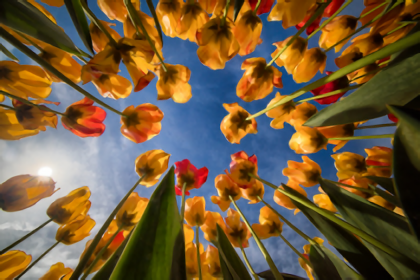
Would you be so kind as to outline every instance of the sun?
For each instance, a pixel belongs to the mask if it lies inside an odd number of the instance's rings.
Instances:
[[[43,167],[38,170],[38,175],[41,176],[51,176],[52,174],[52,169],[49,167]]]

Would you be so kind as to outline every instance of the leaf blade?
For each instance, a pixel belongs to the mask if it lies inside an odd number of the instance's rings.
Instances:
[[[94,54],[93,48],[92,41],[89,29],[89,26],[80,1],[85,1],[83,0],[64,0],[66,8],[67,8],[68,12],[70,15],[74,25],[81,39],[86,47],[90,52],[92,54]]]
[[[13,60],[18,62],[19,61],[18,58],[15,57],[4,45],[0,43],[0,51],[4,54],[9,58]]]

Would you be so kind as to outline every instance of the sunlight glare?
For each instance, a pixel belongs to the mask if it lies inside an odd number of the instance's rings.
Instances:
[[[51,176],[52,174],[52,169],[49,167],[43,167],[38,170],[38,175],[41,176]]]

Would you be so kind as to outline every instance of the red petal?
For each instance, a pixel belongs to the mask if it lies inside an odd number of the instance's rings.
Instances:
[[[390,113],[388,115],[389,120],[390,120],[395,123],[398,123],[398,119],[394,114]]]

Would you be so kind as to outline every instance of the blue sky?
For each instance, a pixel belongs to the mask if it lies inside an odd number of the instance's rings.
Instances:
[[[164,37],[163,55],[166,63],[186,65],[191,71],[192,98],[187,104],[177,104],[171,100],[157,101],[156,78],[143,90],[132,94],[126,99],[114,100],[101,98],[93,84],[86,84],[84,88],[113,107],[121,111],[128,106],[149,103],[157,105],[165,114],[161,133],[151,140],[141,144],[136,144],[123,137],[120,132],[120,117],[111,112],[107,112],[105,133],[99,138],[79,138],[63,128],[59,122],[57,130],[50,128],[36,136],[15,141],[0,141],[0,182],[4,181],[13,176],[21,174],[36,174],[39,168],[47,166],[53,169],[53,178],[61,190],[27,210],[13,213],[3,212],[0,218],[0,248],[5,247],[48,219],[45,212],[50,203],[74,189],[87,185],[92,191],[90,216],[97,221],[97,225],[92,232],[92,236],[128,189],[137,181],[138,177],[134,170],[134,162],[137,156],[150,149],[162,149],[171,155],[170,164],[188,158],[198,169],[205,165],[209,170],[208,180],[200,189],[191,191],[192,196],[204,196],[207,202],[206,210],[221,212],[217,205],[211,204],[210,195],[217,195],[213,179],[229,167],[230,155],[241,150],[258,156],[259,176],[277,185],[288,182],[282,171],[287,165],[287,160],[301,161],[301,157],[289,148],[289,141],[295,129],[287,124],[283,130],[273,130],[269,124],[271,120],[264,115],[257,119],[259,134],[246,136],[239,145],[229,143],[220,130],[220,122],[227,113],[221,104],[237,102],[252,114],[263,109],[276,93],[276,89],[265,99],[247,103],[236,97],[236,86],[243,73],[240,69],[241,64],[247,57],[263,57],[269,61],[275,48],[272,43],[281,41],[295,33],[295,28],[283,29],[280,22],[267,22],[267,14],[263,14],[262,43],[252,54],[245,57],[237,56],[227,63],[225,69],[214,71],[201,64],[196,54],[198,46],[193,43],[176,38]],[[27,280],[44,274],[52,264],[60,261],[74,269],[88,238],[76,244],[71,246],[61,244],[48,255],[27,274]],[[305,276],[297,261],[297,257],[280,238],[273,238],[263,241],[280,271]],[[35,258],[53,244],[57,225],[52,223],[15,248],[25,250]],[[264,198],[287,218],[311,237],[321,236],[302,213],[294,216],[293,212],[276,205],[272,199],[274,191],[266,187]],[[62,83],[54,83],[49,100],[62,102],[57,111],[64,111],[66,107],[84,96]],[[66,32],[79,47],[83,47],[64,6],[60,8],[46,6]],[[329,145],[328,149],[308,156],[321,165],[323,177],[336,181],[335,170],[331,156],[333,146]],[[364,149],[375,145],[390,146],[390,139],[380,140],[353,140],[338,152],[349,151],[365,155]],[[257,272],[269,269],[253,239],[246,251],[252,265]],[[237,203],[251,223],[257,223],[261,204],[248,205],[246,200],[242,199]],[[282,68],[284,88],[279,90],[282,95],[291,93],[302,86],[295,84],[291,76]],[[305,241],[285,225],[283,235],[301,252]],[[343,13],[358,15],[363,7],[359,1],[355,1]],[[357,135],[392,133],[392,127],[374,130],[360,130]],[[2,41],[20,60],[22,64],[36,64],[15,49]],[[141,197],[149,197],[155,187],[147,188],[141,186],[136,189]],[[331,52],[328,57],[326,70],[333,71],[337,69],[334,63],[335,55]],[[110,21],[92,1],[91,8],[100,19]],[[309,41],[309,47],[318,47],[319,33]],[[316,187],[306,188],[309,199],[318,192]],[[377,124],[387,122],[387,118],[380,118],[367,124]],[[122,35],[122,24],[116,21],[117,31]],[[143,11],[149,14],[146,3],[142,1],[141,6]],[[122,75],[129,78],[128,74],[121,64]],[[0,60],[7,59],[1,53]],[[202,233],[200,237],[206,247]],[[319,73],[314,79],[323,76]],[[307,93],[303,98],[311,96]]]

